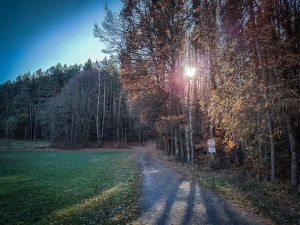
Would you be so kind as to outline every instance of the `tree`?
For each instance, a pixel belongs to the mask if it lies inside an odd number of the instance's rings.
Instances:
[[[220,42],[220,56],[219,60],[222,75],[215,90],[210,110],[228,136],[232,140],[243,149],[245,163],[250,163],[255,171],[257,161],[260,169],[263,162],[269,159],[270,167],[270,178],[273,183],[276,178],[276,164],[279,164],[281,159],[274,156],[279,155],[279,150],[274,148],[281,138],[280,133],[287,132],[291,146],[294,146],[294,132],[289,127],[289,119],[285,120],[287,111],[294,112],[293,106],[298,107],[297,90],[290,83],[291,79],[284,67],[294,68],[299,62],[299,53],[290,52],[292,40],[286,29],[287,22],[282,21],[282,11],[277,11],[279,2],[262,1],[258,3],[250,0],[241,2],[229,1],[221,7],[222,35]],[[296,157],[295,148],[291,147],[291,157]],[[293,80],[299,80],[294,75]],[[247,153],[244,149],[251,149]],[[293,19],[287,19],[292,23]],[[292,167],[296,168],[295,162]],[[256,162],[256,155],[259,157]],[[294,105],[290,105],[291,100]],[[280,148],[284,147],[277,144]],[[258,154],[255,153],[258,148]],[[269,148],[269,151],[263,149]],[[266,153],[270,154],[269,158]]]
[[[140,98],[145,100],[145,96],[151,96],[148,102],[154,99],[157,94],[163,96],[164,103],[157,102],[156,105],[162,108],[155,111],[161,111],[155,120],[157,120],[161,117],[166,117],[180,116],[182,113],[181,97],[182,93],[182,80],[183,70],[181,62],[184,53],[187,24],[187,18],[186,14],[187,6],[184,1],[159,1],[154,4],[150,1],[141,1],[139,4],[133,1],[125,4],[121,14],[123,18],[126,29],[126,33],[124,33],[125,42],[125,46],[120,56],[121,66],[121,80],[125,88],[129,93],[130,98]],[[181,140],[177,136],[180,132],[172,132],[172,136],[168,136],[169,140],[165,141],[164,143],[171,146],[164,146],[173,150],[172,146],[177,146],[177,140]]]
[[[123,35],[125,31],[125,28],[121,19],[120,15],[114,12],[108,8],[107,4],[105,4],[104,7],[105,15],[104,20],[101,24],[101,26],[99,26],[96,22],[94,25],[94,29],[93,31],[94,37],[99,38],[101,42],[104,42],[107,46],[107,48],[102,50],[104,53],[111,54],[116,54],[118,55],[123,47],[124,44]]]
[[[2,121],[2,129],[4,132],[6,136],[7,142],[7,147],[10,147],[10,144],[11,140],[14,136],[14,132],[16,128],[16,122],[17,122],[15,117],[12,116]]]
[[[97,64],[92,62],[91,59],[87,59],[89,60],[84,64],[83,69],[85,71],[93,70],[97,69]]]

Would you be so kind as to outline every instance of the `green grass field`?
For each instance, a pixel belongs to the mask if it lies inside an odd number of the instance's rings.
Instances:
[[[50,144],[51,143],[43,140],[21,140],[11,139],[9,140],[4,138],[0,138],[0,149],[9,149],[7,148],[14,149],[30,149],[45,148],[49,147]]]
[[[13,225],[22,224],[26,225],[39,224],[73,224],[125,224],[136,218],[138,214],[139,180],[139,173],[138,169],[131,159],[135,153],[131,150],[74,151],[28,150],[2,150],[0,153],[0,224]]]

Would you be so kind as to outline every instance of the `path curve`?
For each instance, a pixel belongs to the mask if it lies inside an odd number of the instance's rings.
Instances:
[[[143,177],[140,203],[141,207],[141,216],[132,224],[139,225],[203,225],[269,225],[273,223],[243,210],[227,202],[221,197],[215,195],[206,189],[194,183],[182,178],[172,169],[156,160],[151,153],[151,147],[134,147],[139,153],[138,161]]]

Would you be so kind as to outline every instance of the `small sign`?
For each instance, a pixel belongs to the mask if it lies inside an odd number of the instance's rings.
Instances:
[[[214,147],[209,147],[208,150],[210,153],[216,153],[216,148]]]
[[[207,142],[207,146],[210,147],[215,147],[215,142],[211,137]]]

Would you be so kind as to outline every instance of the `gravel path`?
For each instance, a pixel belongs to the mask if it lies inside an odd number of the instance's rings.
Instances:
[[[174,170],[159,162],[152,157],[150,148],[144,147],[137,147],[139,154],[138,162],[143,174],[143,181],[141,201],[141,215],[139,219],[132,224],[149,225],[153,224],[162,225],[177,225],[184,224],[194,225],[198,224],[209,225],[252,225],[273,224],[263,219],[243,210],[239,209],[235,206],[227,202],[222,198],[217,196],[196,184],[188,181],[179,177]]]

